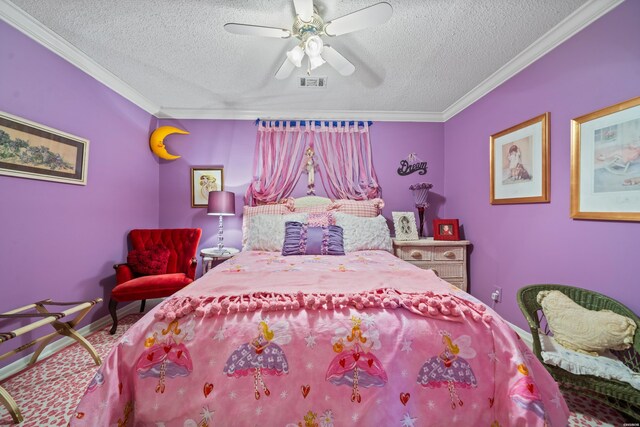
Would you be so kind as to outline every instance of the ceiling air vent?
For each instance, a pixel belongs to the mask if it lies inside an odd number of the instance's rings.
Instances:
[[[299,77],[299,87],[304,88],[319,88],[323,89],[327,87],[327,77]]]

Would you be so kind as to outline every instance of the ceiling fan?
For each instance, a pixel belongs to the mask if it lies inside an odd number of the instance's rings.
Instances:
[[[392,6],[386,2],[381,2],[340,17],[325,23],[318,13],[313,4],[313,0],[293,0],[296,16],[291,30],[279,28],[237,23],[228,23],[223,26],[227,31],[234,34],[281,38],[286,39],[292,36],[299,39],[299,43],[286,53],[287,57],[275,74],[276,79],[284,79],[288,77],[295,67],[301,67],[305,54],[308,58],[308,72],[322,65],[326,62],[338,71],[341,75],[350,76],[355,70],[355,66],[341,54],[324,42],[321,36],[327,36],[332,37],[356,31],[384,23],[390,19],[393,11]]]

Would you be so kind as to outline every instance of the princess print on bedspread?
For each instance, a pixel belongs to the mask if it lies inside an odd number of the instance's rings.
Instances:
[[[362,319],[352,315],[351,320],[353,325],[350,334],[346,328],[338,328],[332,341],[334,350],[337,354],[330,363],[326,375],[326,380],[337,385],[347,385],[352,387],[351,401],[360,403],[362,398],[359,390],[360,386],[366,388],[374,386],[381,387],[388,383],[387,375],[380,361],[370,350],[380,348],[379,333],[372,324],[365,332],[361,328]]]
[[[266,397],[270,396],[270,391],[264,381],[264,375],[277,376],[289,373],[289,367],[287,358],[279,344],[286,344],[291,341],[291,336],[288,331],[288,324],[284,321],[275,322],[271,329],[266,320],[261,320],[258,326],[258,336],[250,342],[242,344],[230,355],[225,364],[223,372],[229,377],[234,377],[238,378],[251,375],[254,377],[254,395],[256,400],[260,399],[260,388]]]
[[[156,393],[164,393],[166,378],[186,377],[193,371],[193,365],[191,355],[183,342],[193,340],[195,326],[192,318],[181,326],[178,320],[174,320],[168,324],[164,322],[159,322],[154,325],[152,335],[145,340],[146,349],[139,358],[136,364],[136,370],[141,378],[159,378],[158,384],[155,389]]]
[[[452,410],[459,406],[463,406],[464,402],[459,397],[456,390],[456,386],[460,388],[475,388],[478,384],[474,373],[469,363],[465,358],[474,358],[476,354],[475,350],[470,347],[471,338],[467,335],[463,335],[459,337],[454,341],[448,331],[439,331],[445,348],[439,355],[431,358],[423,364],[418,374],[417,382],[427,388],[438,388],[446,385],[450,395]]]

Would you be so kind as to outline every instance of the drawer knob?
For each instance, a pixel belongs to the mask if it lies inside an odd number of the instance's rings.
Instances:
[[[410,255],[411,257],[415,259],[419,259],[423,257],[422,256],[421,252],[417,250],[413,250]]]
[[[451,251],[447,251],[443,254],[446,258],[450,259],[454,259],[456,257],[455,252]]]

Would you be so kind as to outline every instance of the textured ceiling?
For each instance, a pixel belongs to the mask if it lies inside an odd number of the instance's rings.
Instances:
[[[361,112],[442,112],[498,70],[586,2],[582,0],[389,0],[394,10],[392,18],[383,25],[330,39],[330,44],[356,65],[355,74],[342,77],[327,64],[313,71],[312,76],[328,76],[328,89],[299,89],[295,77],[305,72],[297,68],[287,80],[279,81],[273,77],[289,49],[296,45],[296,39],[271,39],[230,34],[223,29],[224,23],[233,22],[291,28],[294,13],[291,0],[62,0],[54,2],[39,0],[11,0],[16,5],[164,110],[178,111],[256,111],[266,115],[283,111],[321,112],[326,111]],[[371,5],[378,0],[316,0],[315,4],[325,21]]]

